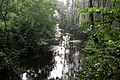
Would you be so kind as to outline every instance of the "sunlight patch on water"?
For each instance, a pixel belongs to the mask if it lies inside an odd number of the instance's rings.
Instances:
[[[22,79],[23,80],[28,80],[26,71],[24,74],[23,72]]]
[[[67,45],[69,45],[70,37],[69,35],[62,35],[62,38],[60,43],[58,44],[60,45],[54,46],[53,45],[51,50],[53,50],[55,55],[54,60],[55,58],[55,65],[53,69],[50,73],[50,77],[49,75],[48,79],[53,78],[55,79],[57,77],[59,78],[63,77],[64,74],[68,72],[68,66],[67,62],[65,58],[67,57],[65,57],[66,55],[67,54],[71,51],[68,49],[66,49]],[[59,29],[59,27],[58,26],[60,25],[58,24],[55,26],[58,27],[57,29]]]
[[[58,51],[56,52],[56,56],[54,57],[55,59],[55,66],[53,70],[51,72],[49,77],[48,78],[48,79],[53,78],[59,77],[60,79],[63,75],[63,68],[65,73],[66,72],[68,71],[68,67],[64,67],[68,64],[66,64],[65,55],[65,48],[64,47],[60,47],[58,48],[53,48],[55,49],[59,49],[55,51]]]

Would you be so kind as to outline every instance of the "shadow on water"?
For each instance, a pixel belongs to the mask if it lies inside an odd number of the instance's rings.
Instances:
[[[4,69],[0,69],[0,80],[20,80],[20,76],[12,70]]]
[[[22,55],[18,55],[20,56],[20,63],[21,61],[20,66],[20,70],[17,72],[12,69],[0,69],[0,80],[43,80],[47,78],[49,74],[50,71],[52,70],[54,62],[53,57],[53,52],[51,51],[49,51],[49,47],[48,46],[50,45],[44,45],[46,46],[42,46],[40,47],[38,52],[40,53],[38,53],[33,51],[32,48],[28,48],[27,52]]]

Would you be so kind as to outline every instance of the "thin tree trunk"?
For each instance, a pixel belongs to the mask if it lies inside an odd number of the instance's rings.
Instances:
[[[94,25],[93,21],[94,23],[94,17],[93,13],[90,13],[89,18],[91,20],[92,24],[92,27]],[[93,1],[91,0],[89,0],[89,7],[92,8],[93,7],[93,3],[92,5]]]

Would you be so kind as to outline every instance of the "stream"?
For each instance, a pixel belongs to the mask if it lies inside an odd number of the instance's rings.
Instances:
[[[79,33],[75,34],[71,33],[66,31],[65,28],[67,26],[63,26],[65,27],[63,28],[62,29],[58,22],[55,27],[56,33],[55,39],[58,43],[56,46],[56,44],[51,46],[49,50],[53,52],[53,57],[54,63],[52,68],[51,71],[50,70],[47,76],[46,74],[47,78],[47,79],[44,80],[76,80],[76,77],[78,72],[81,68],[82,63],[81,61],[80,54],[82,51],[81,49],[83,44],[84,38],[82,35],[81,37]],[[32,78],[31,76],[32,74],[30,73],[30,75],[27,73],[31,72],[31,71],[34,72],[34,70],[26,70],[26,72],[22,73],[21,78],[23,80],[34,80],[35,77],[38,77],[38,74],[34,74]],[[67,5],[67,0],[51,0],[53,1],[57,1],[60,3],[56,3],[58,2],[55,3],[59,6],[62,4],[58,4],[61,3],[65,3],[63,4],[62,5]],[[53,16],[54,17],[57,19],[61,19],[61,16],[60,15],[56,10],[55,13]],[[40,70],[38,69],[37,73],[41,73],[40,74],[46,70]],[[71,7],[71,3],[72,5],[71,1],[69,7]],[[39,79],[35,79],[35,80],[39,80],[40,78]]]
[[[53,54],[55,55],[54,60],[55,58],[55,65],[53,69],[50,73],[50,77],[49,75],[48,80],[52,78],[54,80],[54,79],[57,80],[57,79],[64,80],[75,80],[77,72],[78,72],[81,67],[80,67],[81,65],[80,64],[81,62],[79,54],[80,56],[80,45],[82,41],[80,40],[72,40],[72,37],[73,35],[69,33],[62,33],[58,30],[60,30],[59,25],[59,24],[56,25],[57,37],[59,36],[61,37],[59,43],[59,45],[54,46],[51,50],[55,51],[54,52]]]
[[[80,56],[80,48],[81,48],[80,46],[82,42],[82,40],[76,40],[73,38],[73,34],[67,33],[62,33],[60,27],[59,29],[59,24],[56,24],[56,37],[60,37],[59,38],[55,39],[59,41],[59,44],[57,45],[52,45],[50,49],[50,51],[53,51],[54,59],[53,58],[54,62],[54,66],[52,70],[50,72],[47,78],[47,80],[76,80],[76,76],[77,72],[81,69],[81,60],[79,54]],[[28,75],[28,72],[30,72],[30,70],[26,70],[26,72],[21,75],[21,79],[24,80],[34,80],[34,78],[30,76],[33,74],[31,72],[31,75]],[[36,77],[39,75],[35,74],[34,73],[34,77]],[[40,73],[41,73],[41,70],[37,71]]]

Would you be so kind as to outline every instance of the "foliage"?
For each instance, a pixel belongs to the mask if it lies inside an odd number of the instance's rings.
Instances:
[[[23,62],[24,63],[27,64],[27,62],[25,63],[26,59],[31,59],[41,58],[40,61],[40,63],[44,63],[41,60],[45,60],[42,58],[45,58],[53,54],[48,51],[48,48],[50,44],[49,39],[54,36],[54,26],[55,22],[52,16],[54,13],[55,5],[48,0],[0,0],[0,40],[0,70],[6,69],[8,70],[12,70],[15,72],[16,72],[20,71],[21,67],[27,68],[27,65],[24,66]],[[41,68],[47,65],[47,61],[49,63],[52,58],[50,57],[49,57],[45,64],[41,64],[40,68]],[[43,49],[45,49],[46,48],[45,52]],[[28,57],[31,56],[31,58]],[[33,65],[32,63],[31,65]],[[1,74],[0,76],[1,78]]]
[[[80,12],[87,14],[93,13],[95,16],[95,14],[99,14],[101,17],[102,15],[102,19],[96,20],[93,22],[88,21],[87,25],[91,25],[91,27],[89,27],[89,31],[88,32],[90,36],[88,40],[85,42],[84,55],[82,68],[79,73],[79,80],[119,80],[120,78],[120,32],[120,22],[119,24],[120,16],[120,4],[120,0],[114,0],[112,9],[108,7],[103,7],[97,8],[99,9],[92,7],[94,8],[88,8],[84,10],[84,9],[81,11]],[[83,27],[86,23],[81,23]],[[98,17],[100,16],[96,16]]]

